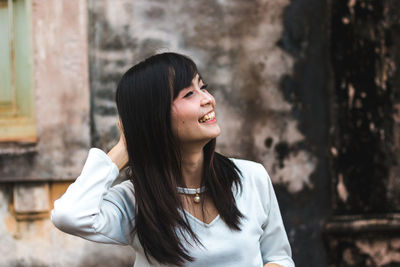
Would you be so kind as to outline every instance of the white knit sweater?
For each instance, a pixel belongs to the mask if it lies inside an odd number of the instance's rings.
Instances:
[[[254,162],[237,159],[231,159],[242,172],[243,193],[234,195],[238,209],[246,216],[241,225],[242,231],[231,231],[219,215],[208,225],[185,211],[190,224],[202,243],[205,247],[189,247],[190,255],[195,258],[195,262],[187,262],[186,266],[202,266],[259,267],[269,262],[273,262],[288,267],[294,266],[291,256],[291,250],[282,221],[278,203],[268,174],[262,165]],[[119,174],[118,168],[102,150],[95,148],[91,148],[81,174],[60,199],[55,201],[54,208],[51,212],[51,220],[57,228],[64,232],[97,242],[132,246],[136,252],[135,266],[161,266],[153,259],[151,265],[147,260],[136,234],[130,234],[135,222],[135,202],[133,185],[129,180],[110,187]]]

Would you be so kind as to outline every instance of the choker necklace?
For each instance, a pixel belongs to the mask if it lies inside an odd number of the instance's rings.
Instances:
[[[194,203],[200,203],[200,195],[198,194],[205,192],[207,187],[203,186],[200,188],[195,188],[197,189],[191,188],[187,188],[177,187],[178,194],[179,193],[193,195],[195,195],[193,199]]]

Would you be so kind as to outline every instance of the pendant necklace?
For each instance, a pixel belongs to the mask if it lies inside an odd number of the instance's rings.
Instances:
[[[197,204],[198,203],[200,203],[200,195],[198,194],[205,192],[207,187],[203,186],[200,188],[195,188],[197,189],[191,188],[187,188],[177,187],[178,194],[179,193],[184,194],[195,195],[193,199],[193,202]]]

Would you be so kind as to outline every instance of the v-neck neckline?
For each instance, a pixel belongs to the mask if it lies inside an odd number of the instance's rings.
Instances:
[[[210,223],[206,223],[200,220],[193,215],[189,212],[184,209],[183,210],[186,214],[189,217],[197,223],[203,226],[207,227],[211,227],[213,225],[219,220],[220,216],[218,213],[217,215]]]

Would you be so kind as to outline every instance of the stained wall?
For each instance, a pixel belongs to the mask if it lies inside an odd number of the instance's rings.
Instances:
[[[129,248],[95,244],[76,237],[67,235],[55,228],[49,219],[54,200],[61,196],[71,182],[79,175],[91,144],[90,127],[90,106],[88,40],[88,7],[86,1],[56,1],[35,0],[26,2],[32,19],[29,23],[32,29],[32,44],[33,50],[32,71],[36,123],[38,140],[34,143],[0,143],[0,266],[94,266],[131,265],[134,257],[133,251]]]
[[[121,76],[129,67],[155,52],[172,51],[189,55],[197,64],[217,101],[216,114],[223,133],[217,138],[217,150],[228,156],[248,159],[262,163],[268,171],[274,184],[295,261],[298,266],[396,266],[400,261],[398,201],[399,187],[397,158],[399,153],[398,78],[399,50],[398,45],[399,15],[396,1],[348,0],[338,1],[326,0],[192,1],[122,0],[56,1],[32,0],[35,90],[39,141],[36,145],[7,144],[0,147],[0,256],[0,266],[132,266],[134,256],[131,248],[97,244],[59,232],[48,219],[53,202],[79,174],[89,148],[95,146],[107,151],[118,139],[117,116],[114,100],[116,86]]]
[[[228,156],[248,159],[263,163],[268,171],[275,186],[295,259],[299,266],[326,266],[327,260],[321,233],[329,208],[330,186],[328,168],[328,78],[328,4],[323,1],[279,1],[188,1],[179,4],[175,1],[89,1],[90,78],[92,98],[93,145],[108,149],[114,144],[118,135],[116,110],[113,98],[118,80],[128,68],[151,54],[162,51],[174,51],[189,55],[198,65],[200,71],[216,100],[216,114],[222,133],[217,139],[217,150]]]

